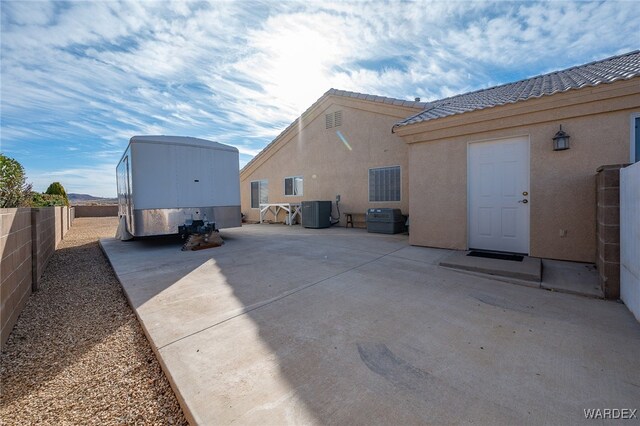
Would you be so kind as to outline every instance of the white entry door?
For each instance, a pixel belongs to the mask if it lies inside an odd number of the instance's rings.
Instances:
[[[529,254],[529,140],[527,136],[518,138],[469,144],[468,158],[469,234],[469,248]]]

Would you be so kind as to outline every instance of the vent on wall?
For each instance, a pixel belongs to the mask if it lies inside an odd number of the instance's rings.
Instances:
[[[325,119],[326,129],[332,128],[334,125],[334,114],[332,113],[330,114],[326,114]]]
[[[342,122],[342,110],[327,114],[325,116],[325,121],[326,129],[341,126]]]
[[[334,126],[336,127],[341,126],[342,122],[342,111],[336,111],[334,114]]]

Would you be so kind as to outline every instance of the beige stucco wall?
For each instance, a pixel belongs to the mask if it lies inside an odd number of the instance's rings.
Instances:
[[[530,255],[537,257],[591,262],[595,261],[596,242],[595,199],[595,171],[601,165],[630,162],[630,126],[631,114],[640,111],[640,86],[638,79],[555,95],[543,98],[437,120],[399,130],[409,145],[409,177],[411,192],[410,207],[411,227],[410,242],[415,245],[467,249],[467,143],[526,135],[530,137]],[[560,126],[571,136],[571,150],[556,152],[552,150],[552,138]],[[560,238],[560,229],[568,230],[566,236]]]
[[[401,208],[404,214],[408,213],[408,188],[407,145],[396,135],[391,133],[391,127],[400,119],[418,111],[413,109],[331,96],[323,102],[297,127],[286,133],[274,146],[267,148],[262,156],[256,159],[255,164],[249,164],[241,173],[241,199],[242,211],[249,220],[259,220],[259,210],[250,208],[250,181],[268,179],[269,203],[298,202],[306,200],[334,200],[337,194],[341,195],[340,212],[365,212],[368,207],[382,207]],[[368,202],[368,169],[374,167],[396,166],[401,165],[402,193],[400,202]],[[303,176],[303,196],[284,196],[284,177]],[[325,114],[332,113],[338,110],[343,110],[343,122],[341,126],[325,129]],[[352,149],[348,149],[336,133],[337,129],[342,133]],[[335,205],[332,215],[336,216]],[[344,224],[344,213],[341,218]]]

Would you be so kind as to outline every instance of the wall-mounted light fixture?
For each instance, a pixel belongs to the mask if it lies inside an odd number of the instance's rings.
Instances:
[[[570,148],[569,141],[570,137],[567,133],[562,130],[562,125],[560,125],[560,129],[553,138],[553,147],[554,151],[566,150]]]

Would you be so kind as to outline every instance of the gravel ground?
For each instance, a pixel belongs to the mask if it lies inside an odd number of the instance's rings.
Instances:
[[[32,295],[8,340],[6,350],[0,354],[0,424],[187,424],[174,394],[133,312],[129,306],[118,281],[97,243],[99,238],[116,234],[116,218],[78,218],[51,259],[42,278],[40,290]]]

